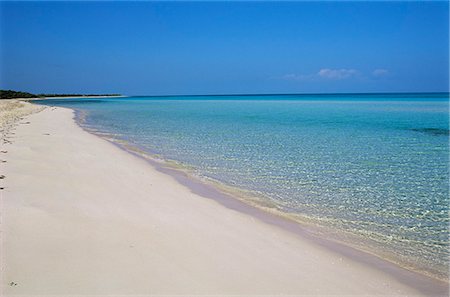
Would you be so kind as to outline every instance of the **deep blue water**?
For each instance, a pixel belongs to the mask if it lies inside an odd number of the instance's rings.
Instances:
[[[65,106],[81,110],[84,116],[82,124],[88,128],[105,133],[138,146],[148,152],[190,166],[196,175],[218,181],[226,185],[248,190],[269,201],[281,211],[299,220],[326,227],[343,238],[351,237],[354,243],[361,239],[360,245],[376,251],[381,255],[407,264],[415,263],[425,270],[447,276],[449,251],[449,106],[447,94],[381,94],[377,95],[290,95],[151,97],[136,97],[105,99],[80,99],[46,100],[44,104]]]

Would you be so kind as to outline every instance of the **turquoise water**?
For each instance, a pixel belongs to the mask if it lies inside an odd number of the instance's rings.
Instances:
[[[49,100],[41,103],[70,107],[84,112],[83,125],[90,129],[114,135],[149,152],[190,166],[196,175],[218,181],[226,185],[250,191],[269,201],[280,211],[303,221],[325,227],[337,238],[350,238],[360,246],[395,261],[414,266],[441,277],[448,277],[449,237],[449,113],[448,95],[432,94],[386,95],[303,95],[239,96],[137,97],[106,99],[79,99]]]

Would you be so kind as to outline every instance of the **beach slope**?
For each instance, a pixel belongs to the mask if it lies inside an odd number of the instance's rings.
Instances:
[[[1,200],[2,290],[4,296],[23,295],[129,295],[133,294],[150,295],[174,294],[191,295],[213,294],[230,295],[234,294],[347,295],[359,294],[412,295],[429,295],[445,293],[445,288],[438,282],[424,291],[386,272],[326,248],[322,245],[242,212],[227,208],[213,199],[206,198],[192,191],[172,176],[162,173],[145,161],[80,128],[74,121],[74,112],[68,109],[48,107],[41,111],[18,119],[7,135],[9,143],[3,143],[0,156],[2,160]]]

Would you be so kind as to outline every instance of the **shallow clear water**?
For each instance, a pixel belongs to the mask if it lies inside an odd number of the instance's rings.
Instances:
[[[443,276],[448,275],[449,213],[449,116],[448,95],[418,94],[388,95],[281,96],[153,97],[137,97],[93,100],[83,99],[49,100],[41,103],[76,108],[85,114],[84,125],[95,130],[113,134],[152,153],[192,166],[196,174],[247,190],[254,191],[277,205],[278,209],[302,219],[347,234],[352,234],[381,253],[401,260],[406,263],[419,263],[421,268]]]

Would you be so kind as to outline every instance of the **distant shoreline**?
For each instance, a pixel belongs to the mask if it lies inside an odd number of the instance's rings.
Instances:
[[[260,96],[301,96],[299,97],[308,96],[335,97],[338,96],[354,96],[373,97],[390,95],[397,97],[407,96],[409,97],[413,96],[430,95],[438,97],[450,97],[450,92],[428,92],[424,91],[418,92],[353,92],[331,93],[319,93],[315,92],[309,93],[233,93],[225,94],[227,93],[215,94],[141,94],[124,95],[120,94],[101,94],[97,95],[93,94],[88,94],[84,95],[80,94],[53,94],[56,96],[44,96],[47,95],[54,95],[52,94],[34,94],[9,90],[0,90],[0,91],[4,92],[23,93],[21,94],[33,95],[34,97],[29,96],[25,97],[10,97],[0,98],[1,99],[33,100],[50,99],[79,98],[109,98],[132,97],[226,97],[239,96],[243,97]]]
[[[81,98],[102,97],[122,97],[122,95],[118,93],[95,94],[63,93],[42,93],[36,94],[27,92],[12,90],[8,90],[0,89],[0,99],[21,99],[19,100],[28,99],[34,99],[34,100],[38,99],[59,98]]]
[[[33,100],[44,100],[59,99],[78,98],[114,98],[129,97],[125,95],[88,95],[86,96],[63,96],[49,97],[37,98],[33,98]]]
[[[4,98],[0,99],[1,100],[13,100],[28,101],[43,100],[62,99],[66,99],[77,98],[77,99],[81,98],[85,98],[89,99],[94,98],[118,98],[127,97],[129,96],[122,95],[118,95],[116,96],[76,96],[52,97],[46,97],[26,98]]]

